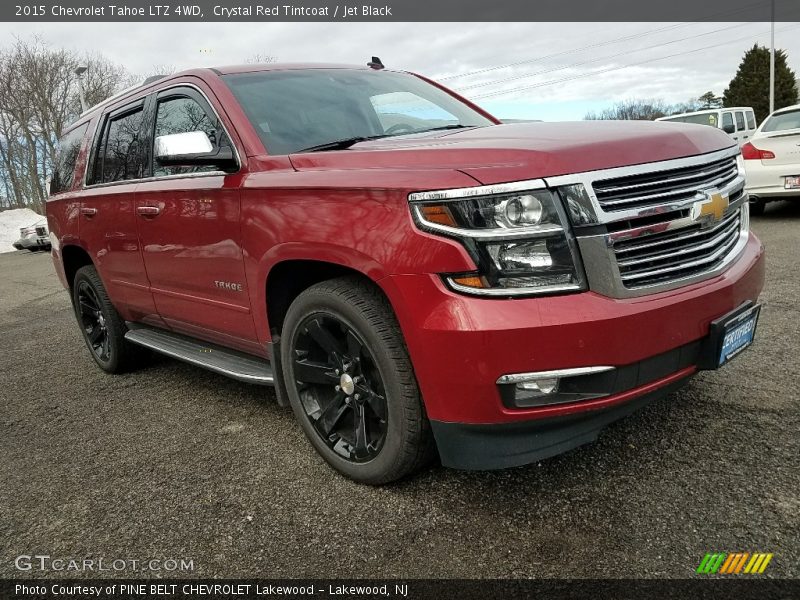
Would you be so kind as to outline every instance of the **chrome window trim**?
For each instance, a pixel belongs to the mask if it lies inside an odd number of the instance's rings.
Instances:
[[[221,171],[212,171],[196,173],[177,174],[124,180],[104,183],[100,183],[88,185],[87,181],[89,166],[94,140],[97,134],[97,128],[105,124],[108,115],[116,110],[101,113],[98,117],[96,126],[91,139],[84,172],[82,189],[92,189],[109,186],[147,182],[166,179],[173,179],[229,175],[234,175],[241,172],[243,165],[240,154],[234,140],[207,94],[194,83],[176,83],[164,87],[150,90],[142,96],[131,98],[129,104],[143,100],[153,94],[157,95],[163,92],[173,89],[186,87],[196,90],[205,100],[213,112],[223,130],[231,143],[238,167],[236,171],[231,172]],[[124,104],[118,108],[125,108]],[[156,111],[154,119],[158,116]],[[157,96],[154,102],[158,102]]]
[[[688,208],[699,199],[699,195],[693,198],[670,203],[669,201],[652,206],[611,211],[606,211],[601,207],[594,190],[593,182],[622,177],[657,173],[663,171],[703,165],[739,155],[740,151],[737,144],[725,149],[695,156],[585,172],[574,174],[544,178],[544,182],[551,188],[579,184],[584,186],[589,204],[582,207],[595,217],[598,223],[604,224]],[[740,183],[744,185],[744,175],[740,172],[727,188],[736,186]]]
[[[544,189],[548,186],[543,179],[527,180],[497,184],[441,190],[426,191],[410,193],[408,197],[409,202],[454,201],[465,199],[478,196],[489,196],[540,189]]]
[[[582,367],[545,371],[511,374],[503,375],[497,379],[496,384],[514,384],[530,380],[554,378],[564,378],[588,375],[615,370],[614,366],[593,366],[589,367]]]

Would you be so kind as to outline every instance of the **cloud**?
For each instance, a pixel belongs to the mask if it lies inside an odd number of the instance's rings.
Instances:
[[[524,104],[531,105],[531,119],[548,105],[570,105],[560,118],[582,118],[586,106],[600,109],[615,100],[632,97],[662,98],[668,102],[682,101],[710,90],[721,93],[733,75],[745,50],[755,42],[769,44],[769,23],[168,23],[130,23],[0,24],[0,39],[38,34],[48,43],[88,52],[99,52],[136,73],[149,73],[155,65],[172,65],[177,69],[239,63],[256,54],[276,56],[280,62],[334,62],[362,64],[375,54],[389,67],[414,71],[436,78],[459,76],[443,82],[486,106],[514,105],[524,113]],[[800,23],[778,23],[775,44],[789,52],[790,66],[800,73]],[[713,45],[718,46],[690,54],[691,50]],[[494,69],[467,77],[470,72]],[[497,91],[503,95],[486,96]]]

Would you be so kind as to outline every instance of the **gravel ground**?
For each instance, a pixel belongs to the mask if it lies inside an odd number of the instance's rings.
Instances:
[[[411,480],[378,489],[356,485],[335,474],[312,452],[290,412],[276,406],[272,391],[246,385],[164,358],[154,358],[144,370],[124,376],[107,376],[94,366],[77,329],[68,298],[56,278],[48,255],[19,252],[0,256],[0,457],[0,577],[20,576],[13,563],[17,555],[43,553],[55,557],[192,558],[196,577],[687,577],[708,551],[759,551],[776,553],[766,575],[800,577],[800,471],[798,467],[800,298],[797,246],[800,236],[800,205],[777,204],[752,222],[768,249],[768,275],[756,344],[723,371],[698,375],[687,388],[610,427],[596,443],[529,467],[490,473],[462,473],[435,467]]]

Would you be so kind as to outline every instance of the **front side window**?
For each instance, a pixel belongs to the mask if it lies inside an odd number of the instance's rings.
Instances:
[[[87,122],[73,129],[64,135],[59,142],[59,148],[56,156],[53,175],[51,180],[50,193],[55,194],[71,190],[75,177],[75,170],[78,156],[79,156],[84,137],[88,128],[89,123]]]
[[[207,134],[213,146],[228,145],[228,140],[214,116],[210,115],[208,111],[195,100],[188,97],[173,97],[159,101],[156,116],[154,138],[161,136],[182,133],[201,131]],[[214,171],[218,168],[213,165],[193,166],[161,166],[154,156],[153,163],[153,176],[175,175],[198,172]]]
[[[767,119],[762,126],[762,132],[773,132],[794,129],[800,129],[800,109],[795,109],[774,114]]]
[[[143,109],[140,107],[120,116],[111,117],[106,125],[105,131],[97,157],[97,173],[95,183],[106,183],[141,178],[144,171],[144,151],[142,140]]]
[[[735,113],[736,125],[737,131],[743,131],[745,128],[745,121],[743,112],[738,111]]]
[[[413,75],[399,72],[346,69],[307,69],[302,70],[268,71],[226,75],[222,77],[241,105],[270,154],[289,154],[325,144],[358,137],[384,137],[419,133],[439,128],[478,127],[494,124],[490,120],[441,89]]]
[[[727,129],[733,128],[733,118],[732,113],[728,112],[722,114],[722,129],[729,128]]]

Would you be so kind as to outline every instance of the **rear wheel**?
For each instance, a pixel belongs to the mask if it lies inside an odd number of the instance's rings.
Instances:
[[[77,319],[83,336],[93,358],[100,368],[109,373],[120,373],[130,370],[136,365],[141,353],[140,349],[126,341],[124,337],[127,330],[124,321],[113,306],[94,266],[89,265],[79,269],[75,276],[73,290],[73,303]]]
[[[432,435],[401,332],[388,302],[374,286],[357,278],[345,277],[320,283],[302,292],[290,307],[285,320],[281,348],[283,369],[290,403],[307,437],[317,451],[334,468],[356,481],[371,484],[382,484],[398,479],[419,469],[429,462],[434,452]]]

